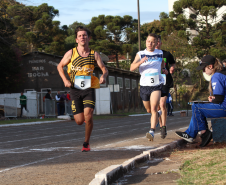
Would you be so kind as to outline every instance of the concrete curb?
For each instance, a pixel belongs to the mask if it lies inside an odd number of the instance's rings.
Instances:
[[[158,153],[166,151],[170,149],[176,148],[176,147],[186,143],[186,141],[182,139],[174,141],[172,143],[153,149],[147,151],[143,151],[143,153],[132,158],[124,162],[120,165],[112,165],[102,170],[95,174],[95,178],[88,184],[91,185],[107,185],[114,182],[116,180],[123,176],[126,173],[135,167],[135,164],[144,162],[147,160],[149,160]]]

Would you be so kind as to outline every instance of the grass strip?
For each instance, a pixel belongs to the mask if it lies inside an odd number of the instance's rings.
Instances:
[[[225,148],[223,149],[205,150],[201,150],[191,154],[185,153],[181,155],[188,155],[182,157],[186,160],[185,161],[181,168],[180,172],[181,178],[177,181],[179,185],[190,184],[226,184],[226,150]]]

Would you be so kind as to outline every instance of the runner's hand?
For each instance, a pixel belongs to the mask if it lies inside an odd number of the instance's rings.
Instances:
[[[174,73],[174,69],[175,69],[172,65],[170,68],[170,74]]]
[[[68,80],[64,81],[65,88],[66,87],[71,87],[71,82]]]
[[[167,75],[168,74],[168,70],[166,69],[162,69],[162,73]]]
[[[99,84],[103,84],[107,81],[104,80],[106,79],[101,76],[99,82]]]
[[[146,56],[142,58],[139,63],[140,63],[140,65],[143,63],[148,61],[148,58]]]

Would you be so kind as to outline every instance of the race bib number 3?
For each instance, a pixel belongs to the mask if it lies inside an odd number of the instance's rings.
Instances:
[[[159,73],[149,73],[145,74],[145,80],[147,85],[150,86],[154,86],[159,85]]]
[[[75,88],[83,90],[91,87],[91,76],[75,76],[74,85]]]

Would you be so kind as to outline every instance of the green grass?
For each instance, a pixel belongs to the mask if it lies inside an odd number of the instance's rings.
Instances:
[[[179,185],[180,184],[226,184],[226,157],[225,152],[226,154],[226,150],[224,147],[223,149],[205,150],[198,151],[188,156],[185,157],[190,159],[188,160],[186,159],[180,171],[181,178],[177,181]]]

